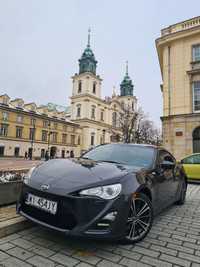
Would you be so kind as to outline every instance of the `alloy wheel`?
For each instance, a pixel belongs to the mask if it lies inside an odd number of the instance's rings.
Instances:
[[[140,240],[146,236],[146,235],[149,231],[152,225],[152,209],[150,201],[146,201],[148,200],[142,196],[141,197],[133,198],[131,201],[131,205],[129,214],[127,222],[127,226],[126,239],[132,242],[135,242]]]

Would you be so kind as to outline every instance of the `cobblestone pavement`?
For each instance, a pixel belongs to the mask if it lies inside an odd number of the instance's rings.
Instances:
[[[122,245],[114,243],[80,240],[65,237],[59,234],[39,227],[35,227],[0,239],[0,266],[13,267],[26,267],[30,266],[45,267],[57,266],[58,267],[65,266],[74,267],[72,266],[83,267],[95,266],[100,267],[121,267],[119,266],[144,267],[154,266],[159,267],[176,267],[180,266],[191,267],[196,267],[200,266],[200,185],[189,185],[186,204],[183,206],[174,206],[165,211],[158,217],[155,220],[152,230],[144,240],[136,245]]]
[[[0,161],[0,171],[18,169],[28,169],[40,163],[42,161],[36,160],[28,160],[13,158],[1,158]]]
[[[20,216],[16,214],[16,205],[9,205],[11,206],[1,207],[0,208],[0,222],[7,221],[7,220],[19,217]]]

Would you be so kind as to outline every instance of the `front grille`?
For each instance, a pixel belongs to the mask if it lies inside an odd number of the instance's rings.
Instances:
[[[77,221],[76,220],[75,215],[73,212],[73,203],[72,199],[65,197],[58,196],[44,192],[39,191],[31,188],[26,187],[24,194],[23,193],[24,198],[21,202],[21,209],[24,213],[37,220],[53,226],[64,230],[71,230],[77,225]],[[25,201],[26,197],[28,193],[30,193],[37,196],[45,198],[52,201],[56,201],[58,204],[57,209],[57,213],[54,215],[35,207],[26,204]]]

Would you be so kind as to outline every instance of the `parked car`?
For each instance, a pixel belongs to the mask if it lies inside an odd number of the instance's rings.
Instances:
[[[59,231],[70,235],[86,237],[119,239],[129,243],[137,242],[145,237],[151,228],[154,216],[173,203],[184,204],[187,186],[187,180],[181,164],[176,164],[176,160],[169,152],[164,149],[149,145],[119,144],[107,144],[96,147],[77,159],[57,159],[49,161],[31,170],[29,174],[25,179],[21,196],[17,205],[17,212],[30,220],[39,224]]]
[[[181,160],[181,162],[183,165],[184,170],[188,179],[189,180],[193,180],[200,181],[200,153],[196,153],[191,155],[190,155]]]

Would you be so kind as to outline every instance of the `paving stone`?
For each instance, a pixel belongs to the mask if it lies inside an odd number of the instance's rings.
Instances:
[[[115,262],[119,262],[122,257],[123,256],[120,256],[116,254],[101,250],[102,251],[96,251],[95,254],[97,256],[101,258],[102,258]],[[127,252],[129,252],[128,250]]]
[[[149,264],[153,266],[160,267],[172,267],[172,264],[158,259],[152,258],[147,256],[143,256],[141,260],[143,262]]]
[[[43,246],[35,245],[33,247],[29,248],[29,251],[33,252],[35,254],[46,257],[53,256],[51,255],[55,254],[55,251],[51,250],[47,248],[41,247]]]
[[[33,256],[34,254],[26,250],[19,247],[14,247],[14,248],[7,250],[7,252],[8,254],[16,257],[20,259],[24,260]]]
[[[169,263],[175,264],[186,267],[190,267],[191,263],[190,261],[178,258],[179,257],[170,256],[165,254],[161,254],[160,259],[164,261],[171,262]]]
[[[169,243],[168,242],[167,247],[178,251],[185,252],[190,254],[194,254],[194,249],[185,247],[183,246],[176,245],[174,244]]]
[[[2,261],[8,258],[9,256],[9,255],[5,253],[0,251],[0,261]]]
[[[200,266],[200,257],[198,256],[193,255],[181,252],[178,254],[179,257],[185,259],[189,260],[193,262],[199,263]]]
[[[114,253],[121,255],[121,256],[136,260],[138,260],[143,256],[139,253],[134,251],[130,251],[122,249],[123,248],[119,248],[115,250],[114,249]]]
[[[75,266],[78,267],[89,267],[94,266],[86,263],[80,262],[82,263],[80,263],[77,265]],[[55,267],[60,267],[58,265]]]
[[[159,252],[168,254],[174,256],[176,256],[178,252],[175,250],[170,249],[165,247],[153,245],[149,248],[152,250],[158,251]]]
[[[4,243],[0,245],[0,249],[1,251],[5,251],[14,247],[16,246],[8,242],[6,243]]]
[[[128,267],[149,267],[153,265],[146,264],[141,262],[126,258],[123,258],[120,262],[120,264],[124,265]],[[103,267],[107,267],[107,265],[100,265]],[[116,265],[112,266],[115,267],[115,266]]]
[[[53,260],[54,261],[64,265],[64,266],[71,267],[77,265],[80,261],[71,257],[68,256],[60,253],[56,253],[56,254],[50,257],[49,259]]]
[[[138,246],[136,246],[131,250],[134,252],[135,252],[145,255],[153,257],[157,257],[161,254],[160,253],[153,250],[149,249],[142,248]]]
[[[22,238],[18,238],[16,239],[10,241],[10,242],[15,245],[25,249],[28,249],[34,246],[34,243],[31,242],[23,239]]]
[[[36,255],[37,256],[34,256],[28,259],[27,262],[35,266],[40,267],[55,267],[57,264],[54,262],[46,258]]]
[[[9,258],[3,261],[3,267],[31,267],[34,265],[31,265],[23,261],[16,258]]]
[[[101,258],[96,256],[95,254],[90,252],[84,251],[79,251],[75,253],[74,252],[73,257],[79,260],[90,264],[95,265],[102,260],[101,259]]]

